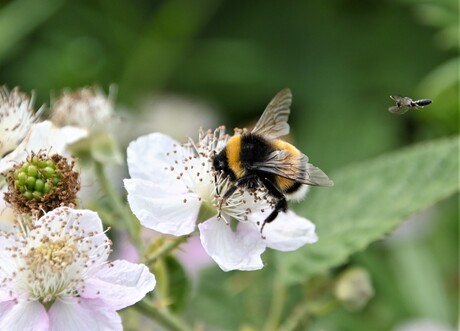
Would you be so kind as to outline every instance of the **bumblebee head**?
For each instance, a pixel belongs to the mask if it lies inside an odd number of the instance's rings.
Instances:
[[[214,170],[219,171],[225,170],[228,166],[228,164],[227,159],[225,153],[225,148],[224,150],[219,153],[220,154],[215,154],[213,161],[213,166]]]

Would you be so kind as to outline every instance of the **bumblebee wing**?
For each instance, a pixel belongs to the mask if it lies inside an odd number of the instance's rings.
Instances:
[[[333,186],[333,182],[329,178],[322,170],[308,163],[308,157],[301,153],[297,156],[293,155],[286,150],[276,150],[270,154],[268,158],[263,162],[257,162],[252,165],[250,169],[262,171],[283,177],[300,183],[315,186]]]
[[[261,135],[268,139],[274,139],[289,134],[289,124],[287,123],[290,112],[290,107],[292,100],[292,94],[290,89],[286,88],[277,93],[275,97],[270,102],[266,108],[252,131],[252,133]]]

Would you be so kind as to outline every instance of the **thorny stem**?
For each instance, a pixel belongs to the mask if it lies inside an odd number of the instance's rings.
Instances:
[[[103,190],[106,194],[111,204],[122,219],[123,220],[131,238],[135,244],[141,242],[137,239],[138,235],[138,227],[135,227],[138,221],[133,214],[130,213],[121,199],[107,178],[105,174],[103,164],[99,162],[95,161],[95,172],[99,182]]]
[[[192,331],[192,329],[187,326],[180,320],[172,314],[167,310],[155,308],[149,301],[148,303],[145,299],[135,304],[134,308],[146,316],[152,319],[168,329],[174,331]]]
[[[176,238],[172,240],[167,241],[150,255],[149,254],[147,261],[144,263],[149,266],[153,263],[158,259],[166,255],[181,244],[182,243],[186,241],[189,237],[190,236],[182,236]]]

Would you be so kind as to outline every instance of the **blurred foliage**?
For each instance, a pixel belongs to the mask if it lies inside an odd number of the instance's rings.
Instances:
[[[458,52],[458,2],[454,0],[353,0],[280,2],[272,0],[262,2],[201,0],[135,1],[5,0],[0,2],[0,81],[11,86],[19,85],[24,90],[36,90],[39,103],[49,103],[49,92],[97,83],[106,88],[113,83],[119,86],[117,102],[137,114],[144,99],[166,93],[201,98],[216,106],[228,127],[243,126],[255,120],[273,95],[283,87],[291,87],[294,97],[291,117],[292,139],[326,173],[336,169],[338,183],[346,182],[343,166],[354,164],[416,142],[458,134],[459,57]],[[458,306],[456,295],[458,291],[458,196],[436,205],[429,232],[394,243],[379,243],[351,256],[347,263],[328,272],[311,267],[301,257],[294,262],[306,270],[305,278],[286,288],[280,287],[280,279],[290,276],[277,260],[277,254],[266,254],[264,271],[224,273],[216,269],[206,270],[193,298],[180,292],[190,290],[187,285],[171,294],[178,299],[176,309],[186,306],[185,300],[194,300],[186,312],[192,323],[209,325],[209,330],[270,330],[278,323],[286,327],[293,318],[299,330],[358,330],[389,330],[408,318],[430,318],[454,325]],[[338,214],[333,219],[340,223],[341,210],[329,203],[344,194],[344,203],[354,197],[364,204],[369,201],[351,189],[361,188],[377,200],[380,189],[386,197],[381,216],[391,212],[392,184],[402,177],[398,192],[407,198],[427,190],[434,194],[453,185],[444,183],[442,160],[429,160],[430,154],[404,165],[405,174],[392,169],[387,184],[377,173],[362,177],[355,173],[348,193],[345,187],[312,193],[312,201],[297,206],[307,216],[329,207]],[[334,280],[338,272],[350,265],[367,267],[375,288],[375,297],[362,312],[350,313],[340,307],[327,316]],[[433,99],[433,104],[420,111],[412,111],[402,116],[391,114],[386,109],[394,103],[387,97],[394,94]],[[401,214],[392,222],[387,218],[378,220],[388,231],[413,212],[430,205],[426,203]],[[348,254],[369,244],[369,237],[347,253],[340,250],[341,258],[332,263],[324,256],[324,264],[342,263]],[[422,170],[437,162],[440,170],[425,179]],[[317,218],[320,236],[329,237],[323,221]],[[183,278],[183,269],[171,262],[168,269],[179,270],[176,280]],[[374,161],[374,170],[379,170],[378,162],[387,162],[394,154]],[[304,250],[311,255],[324,244],[316,246]],[[344,226],[354,229],[353,220],[348,218]],[[315,302],[326,307],[324,311],[314,306]],[[451,152],[458,158],[458,147]],[[410,177],[418,182],[404,182]],[[365,186],[369,182],[382,186]],[[124,315],[137,320],[127,311]]]

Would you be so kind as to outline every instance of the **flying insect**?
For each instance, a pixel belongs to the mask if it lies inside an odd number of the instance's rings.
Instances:
[[[275,200],[274,208],[264,221],[261,228],[261,233],[266,223],[272,222],[280,212],[287,212],[287,199],[301,200],[307,191],[307,185],[316,186],[333,186],[333,183],[323,171],[309,163],[308,157],[291,144],[278,138],[288,134],[290,129],[288,121],[292,99],[292,92],[288,89],[283,89],[271,100],[252,131],[243,130],[229,139],[224,149],[214,156],[213,168],[234,183],[221,197],[223,202],[227,199],[240,187],[255,189],[262,185]]]
[[[432,99],[427,99],[415,100],[415,101],[408,97],[404,97],[396,95],[394,96],[390,96],[390,98],[394,100],[396,103],[396,105],[388,108],[388,110],[393,113],[401,115],[402,114],[406,113],[408,110],[413,109],[418,109],[423,108],[423,107],[432,103]]]

